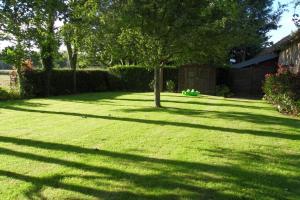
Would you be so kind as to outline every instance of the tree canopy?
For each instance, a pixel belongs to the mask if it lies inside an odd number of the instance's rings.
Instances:
[[[44,69],[48,72],[47,81],[49,90],[51,72],[58,54],[59,46],[63,44],[67,50],[70,65],[74,72],[74,91],[76,91],[76,68],[79,62],[88,65],[108,67],[117,64],[142,64],[150,68],[154,68],[155,76],[156,105],[160,107],[159,98],[159,89],[160,70],[166,65],[180,65],[188,63],[196,63],[209,65],[222,66],[228,65],[229,58],[233,57],[240,61],[252,56],[260,49],[268,45],[268,32],[277,28],[279,19],[282,12],[282,6],[275,12],[272,8],[272,0],[177,0],[124,0],[35,0],[30,1],[26,0],[15,1],[6,0],[0,0],[0,37],[7,40],[14,41],[18,57],[14,65],[19,66],[25,56],[25,48],[37,48],[41,58]]]

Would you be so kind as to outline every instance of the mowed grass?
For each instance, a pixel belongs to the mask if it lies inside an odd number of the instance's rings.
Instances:
[[[37,99],[17,101],[0,102],[0,199],[194,199],[198,200],[217,199],[300,199],[300,120],[279,114],[270,105],[258,100],[228,99],[210,96],[192,97],[184,97],[179,94],[162,93],[162,109],[153,109],[153,95],[149,93],[99,93],[74,96],[65,96],[46,99]]]

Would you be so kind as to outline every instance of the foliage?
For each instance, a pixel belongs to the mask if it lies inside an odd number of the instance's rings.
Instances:
[[[12,46],[7,46],[9,47],[5,47],[0,53],[0,60],[5,62],[6,63],[11,65],[15,65],[16,62],[18,57],[16,47]],[[41,67],[41,65],[40,56],[38,52],[34,51],[27,50],[25,49],[24,51],[24,55],[23,60],[31,60],[34,67],[38,67],[37,68]]]
[[[300,112],[300,108],[298,102],[300,99],[300,93],[299,95],[300,87],[300,76],[293,74],[289,71],[287,66],[279,66],[277,74],[267,74],[266,77],[265,82],[263,86],[263,90],[265,94],[264,99],[273,104],[276,105],[279,111],[284,113],[296,115]]]
[[[8,90],[0,87],[0,100],[7,100],[18,99],[20,98],[20,94],[19,94],[18,90]]]
[[[116,76],[120,78],[124,87],[124,90],[129,91],[150,91],[148,90],[153,91],[153,83],[154,85],[153,76],[153,68],[146,67],[142,66],[130,65],[131,66],[123,65],[118,65],[110,68],[109,67],[109,71]],[[173,67],[165,67],[163,71],[164,80],[163,85],[164,85],[163,89],[167,89],[166,86],[166,80],[170,80],[174,81],[175,85],[174,89],[177,90],[177,88],[178,82],[177,84],[178,76],[178,69]]]
[[[55,58],[54,67],[57,68],[69,68],[69,65],[68,56],[67,52],[58,52],[58,53]]]
[[[91,92],[104,91],[149,91],[149,87],[148,83],[152,80],[152,71],[144,67],[138,66],[116,66],[109,69],[109,71],[98,69],[100,70],[77,70],[76,73],[78,85],[78,89],[77,93]],[[42,70],[27,70],[23,72],[24,78],[25,97],[43,97],[46,95],[45,90],[45,80],[46,72]],[[73,94],[73,70],[53,70],[51,79],[52,83],[50,94],[53,95]],[[166,77],[170,78],[170,80],[177,80],[178,72],[177,68],[167,67],[164,73]],[[174,82],[175,88],[178,83]],[[166,80],[163,84],[166,85]]]
[[[237,33],[232,35],[232,42],[235,44],[231,51],[231,58],[234,58],[237,62],[241,62],[248,59],[252,58],[264,48],[272,45],[269,41],[270,37],[269,32],[275,30],[279,27],[279,21],[282,14],[285,10],[286,5],[278,4],[277,9],[275,4],[273,0],[254,0],[250,1],[237,1],[233,3],[236,7],[236,16],[232,22],[232,25]]]
[[[216,87],[216,95],[219,96],[225,97],[229,97],[233,96],[233,95],[230,90],[230,88],[226,85],[219,85],[217,86]]]
[[[46,80],[46,92],[50,93],[51,72],[55,65],[64,62],[58,51],[62,41],[67,48],[69,62],[73,72],[73,91],[76,92],[76,71],[78,63],[83,66],[103,66],[108,67],[117,64],[127,64],[141,65],[154,69],[156,105],[159,107],[160,69],[168,65],[178,65],[189,63],[195,63],[224,66],[228,62],[229,52],[233,49],[247,47],[252,43],[255,47],[265,45],[267,34],[270,30],[277,28],[277,23],[282,10],[272,11],[272,0],[255,1],[183,0],[179,4],[178,0],[129,1],[81,0],[74,1],[60,0],[36,0],[32,1],[22,0],[18,1],[2,0],[0,6],[0,37],[15,42],[15,66],[19,69],[23,61],[27,59],[26,52],[34,47],[39,49],[41,61],[44,69],[47,73]],[[63,23],[61,27],[55,23]]]
[[[108,74],[106,71],[100,70],[80,70],[76,72],[78,80],[78,93],[89,92],[94,92],[105,91],[109,90],[109,86],[107,78]],[[24,85],[25,89],[25,96],[30,97],[34,96],[35,97],[42,97],[47,95],[45,88],[46,88],[45,77],[48,74],[44,71],[28,71],[24,73],[25,81]],[[73,94],[73,72],[70,70],[53,70],[51,78],[51,82],[52,82],[51,86],[50,95],[54,95]]]
[[[10,93],[6,90],[5,90],[2,88],[0,88],[0,100],[5,100],[10,99]]]
[[[149,91],[149,88],[148,83],[153,79],[152,76],[153,72],[150,70],[144,67],[140,66],[117,66],[109,68],[109,71],[116,76],[119,77],[122,82],[122,86],[123,84],[125,90],[134,91]]]
[[[174,81],[170,80],[169,79],[166,83],[166,88],[168,92],[174,92],[175,90],[175,85]]]

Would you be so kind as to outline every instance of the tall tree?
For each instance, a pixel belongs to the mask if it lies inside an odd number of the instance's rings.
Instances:
[[[172,0],[166,1],[162,0],[144,1],[129,0],[123,3],[121,14],[123,21],[121,32],[116,41],[123,47],[122,51],[127,53],[128,57],[136,59],[136,61],[154,69],[155,97],[155,107],[161,107],[160,98],[160,80],[162,68],[169,63],[179,65],[191,62],[196,62],[204,64],[214,64],[219,63],[224,60],[229,49],[232,48],[232,41],[231,37],[235,32],[231,25],[237,14],[236,7],[232,6],[234,1],[222,1],[216,0],[212,1],[206,0],[188,0],[180,1]]]
[[[237,14],[236,19],[233,25],[235,28],[237,33],[235,38],[238,43],[231,51],[232,56],[236,59],[237,62],[241,62],[254,56],[263,48],[270,46],[269,40],[270,36],[268,34],[271,30],[275,30],[279,27],[278,23],[286,5],[278,4],[278,9],[274,10],[274,0],[240,0],[235,2],[236,6]]]
[[[54,66],[54,59],[59,47],[57,32],[55,24],[62,16],[66,8],[65,4],[65,0],[50,0],[52,1],[44,0],[36,0],[31,2],[29,6],[32,16],[29,31],[30,29],[31,36],[34,41],[40,50],[41,58],[44,69],[47,75],[45,80],[46,84],[46,95],[48,96],[50,95],[50,91],[51,83],[50,85],[51,76],[51,72]]]
[[[69,62],[71,68],[73,72],[73,92],[76,93],[77,91],[77,83],[76,72],[77,68],[79,51],[83,44],[84,38],[88,35],[92,25],[90,22],[93,15],[96,15],[97,7],[96,1],[75,0],[71,0],[66,3],[66,9],[63,15],[62,19],[64,24],[61,28],[61,34],[65,45],[67,49]]]
[[[58,43],[55,25],[55,23],[61,16],[65,8],[65,0],[36,0],[32,1],[24,0],[13,1],[9,0],[2,0],[0,3],[0,26],[2,33],[1,35],[12,41],[12,40],[16,40],[16,51],[19,58],[15,60],[17,61],[16,66],[21,66],[22,58],[24,55],[24,49],[26,48],[26,44],[35,44],[40,50],[41,58],[44,69],[47,73],[46,84],[46,94],[50,95],[50,81],[51,71],[54,65],[54,58],[58,48]]]
[[[23,77],[21,71],[22,62],[24,61],[25,53],[25,49],[28,48],[30,41],[28,34],[28,27],[32,16],[29,7],[29,3],[25,0],[16,1],[4,0],[0,0],[0,39],[6,40],[11,42],[14,46],[14,51],[10,54],[11,60],[16,68],[20,77],[20,89],[21,95],[24,95],[23,84]]]

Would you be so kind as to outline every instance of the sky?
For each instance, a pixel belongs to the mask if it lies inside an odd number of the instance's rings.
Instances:
[[[278,41],[284,37],[290,34],[297,29],[295,25],[292,20],[294,12],[294,7],[292,3],[291,4],[292,0],[275,0],[273,5],[274,9],[274,10],[278,7],[278,3],[285,4],[289,4],[287,7],[287,11],[283,14],[279,23],[281,26],[279,29],[272,31],[269,33],[270,39],[270,41],[274,42],[274,43]]]
[[[272,31],[269,33],[270,39],[270,41],[275,43],[284,37],[290,34],[297,29],[292,20],[294,12],[294,8],[291,2],[294,0],[274,0],[274,4],[273,5],[275,11],[278,6],[278,3],[285,4],[289,4],[287,8],[287,11],[283,14],[281,19],[279,23],[281,26],[279,29]],[[0,41],[0,50],[10,45],[10,43],[6,41]]]

